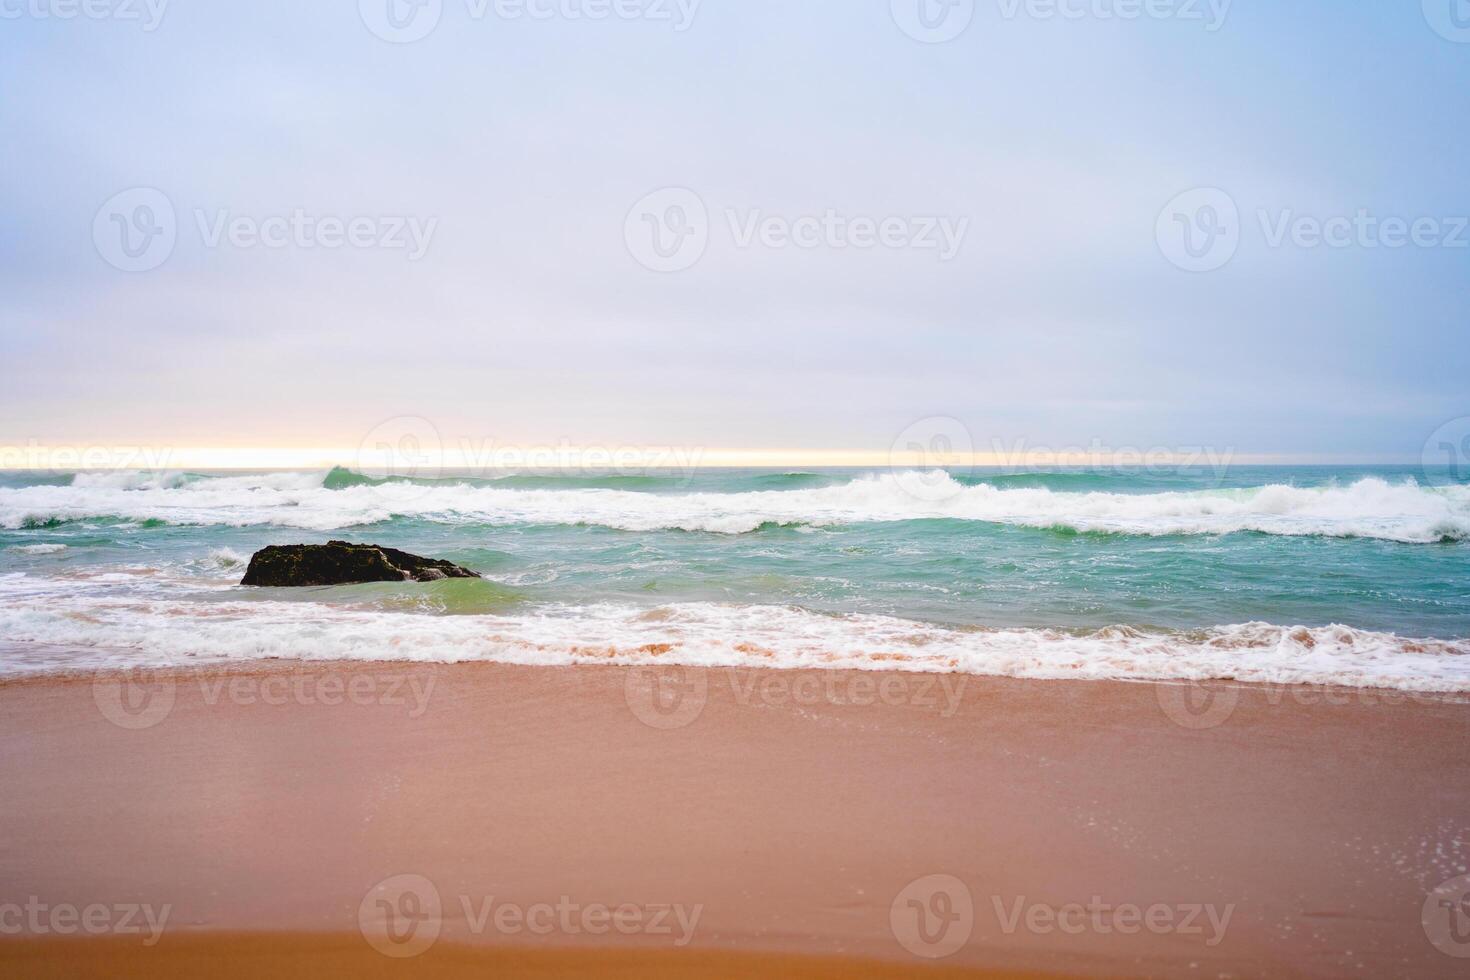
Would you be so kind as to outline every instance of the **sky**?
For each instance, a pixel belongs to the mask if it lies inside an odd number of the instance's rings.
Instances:
[[[1330,0],[604,0],[255,0],[247,5],[150,0],[0,0],[0,446],[353,447],[405,419],[426,421],[445,445],[700,446],[715,450],[886,451],[912,437],[974,447],[1193,449],[1307,458],[1417,459],[1434,431],[1470,414],[1470,5],[1461,0],[1348,3]]]

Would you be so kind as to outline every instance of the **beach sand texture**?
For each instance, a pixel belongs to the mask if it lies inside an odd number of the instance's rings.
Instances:
[[[1464,871],[1470,828],[1470,706],[1452,697],[1210,684],[1203,708],[1189,686],[828,671],[654,671],[648,668],[321,664],[149,676],[153,699],[117,700],[132,681],[111,675],[9,682],[0,687],[0,770],[8,800],[0,815],[0,885],[9,902],[171,908],[161,934],[94,938],[50,934],[0,942],[0,971],[9,976],[193,975],[207,962],[211,975],[466,975],[499,967],[520,975],[832,975],[900,976],[920,970],[1095,976],[1459,976],[1466,963],[1435,946],[1424,905],[1432,888]],[[430,943],[407,958],[379,954],[387,914],[427,908],[402,896],[403,875],[429,882],[438,902]],[[543,934],[534,907],[571,908]],[[1157,930],[1126,918],[1130,905],[1168,924]],[[619,928],[596,907],[626,909]]]

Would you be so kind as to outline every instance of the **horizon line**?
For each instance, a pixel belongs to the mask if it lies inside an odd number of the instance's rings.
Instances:
[[[311,448],[60,444],[23,446],[0,445],[0,471],[183,470],[232,470],[347,469],[360,474],[378,470],[389,476],[425,475],[426,471],[452,472],[578,469],[716,469],[803,466],[821,467],[930,468],[1057,466],[1151,467],[1158,466],[1217,468],[1239,465],[1404,465],[1423,461],[1411,455],[1373,454],[1248,453],[1202,447],[1096,450],[1076,448],[983,452],[851,449],[768,449],[677,446],[502,446],[478,452],[315,447]]]

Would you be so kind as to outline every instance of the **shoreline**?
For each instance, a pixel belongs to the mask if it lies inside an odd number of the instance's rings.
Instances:
[[[191,656],[169,655],[169,663],[33,666],[0,675],[0,689],[17,685],[86,682],[101,678],[137,676],[188,678],[219,675],[237,676],[369,671],[426,671],[487,668],[582,670],[678,669],[712,676],[763,673],[839,676],[963,677],[982,682],[1114,684],[1262,691],[1272,702],[1297,697],[1296,692],[1314,692],[1299,703],[1362,701],[1388,704],[1405,702],[1470,704],[1470,688],[1427,679],[1422,687],[1322,680],[1265,680],[1254,677],[1207,675],[1090,674],[1075,668],[1043,673],[988,673],[969,670],[954,660],[927,660],[905,653],[864,654],[870,666],[856,666],[852,660],[826,657],[820,662],[778,662],[770,651],[748,644],[738,644],[732,649],[750,658],[747,662],[704,664],[659,659],[673,648],[666,642],[653,642],[624,650],[590,645],[569,647],[581,659],[568,662],[530,663],[520,660],[471,657],[456,660],[326,657],[312,658],[293,655],[245,656],[195,660]],[[64,658],[99,647],[0,640],[0,656],[41,652]],[[1470,636],[1447,638],[1411,637],[1384,633],[1409,647],[1470,645]],[[1314,629],[1376,634],[1339,624],[1317,627],[1260,626],[1286,634]],[[1060,634],[1090,637],[1114,628],[1058,628]],[[1046,632],[1042,628],[998,627],[977,629],[981,633]],[[1256,623],[1219,626],[1212,629],[1243,629]],[[133,647],[117,647],[118,652],[131,652]],[[1171,631],[1185,637],[1193,631]]]
[[[1379,689],[1331,688],[1277,691],[1255,684],[1015,679],[974,675],[790,669],[629,667],[278,661],[142,672],[13,678],[0,682],[0,772],[12,801],[0,817],[0,903],[170,905],[159,944],[136,952],[139,969],[173,970],[195,953],[348,944],[324,975],[356,973],[356,945],[391,967],[405,965],[374,950],[395,910],[424,910],[422,880],[437,894],[435,941],[409,964],[428,970],[436,950],[464,950],[464,957],[546,956],[546,970],[575,970],[575,956],[664,956],[680,976],[732,973],[741,957],[833,957],[877,971],[919,968],[1081,975],[1454,975],[1462,962],[1435,945],[1424,905],[1470,858],[1470,698]],[[99,949],[124,937],[63,940],[50,933],[0,937],[0,962],[43,976],[38,950],[58,947]],[[539,933],[537,912],[566,900],[580,912]]]
[[[1301,681],[1268,681],[1229,677],[1045,676],[975,673],[959,669],[905,669],[899,666],[871,668],[793,664],[734,664],[700,665],[652,660],[646,663],[596,662],[537,664],[485,659],[446,661],[374,659],[272,657],[179,663],[42,668],[0,677],[0,692],[15,688],[148,679],[206,683],[206,700],[216,702],[230,693],[218,688],[219,679],[252,678],[307,678],[323,676],[394,676],[427,678],[443,671],[508,670],[603,671],[680,671],[728,685],[738,702],[752,699],[750,677],[767,675],[803,677],[788,685],[798,701],[802,692],[825,691],[830,702],[833,686],[852,688],[855,679],[872,678],[871,703],[887,702],[883,686],[898,677],[900,689],[923,687],[937,701],[953,704],[967,684],[1116,685],[1185,690],[1178,695],[1158,694],[1160,706],[1172,711],[1176,702],[1183,717],[1202,712],[1192,701],[1261,697],[1270,706],[1296,705],[1470,705],[1470,690],[1418,689],[1378,685]],[[1214,727],[1216,720],[1199,726],[1183,721],[1185,727]],[[0,639],[0,656],[11,645]],[[53,650],[67,650],[71,647],[49,646]]]

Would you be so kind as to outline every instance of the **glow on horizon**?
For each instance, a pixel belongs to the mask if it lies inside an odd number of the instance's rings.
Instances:
[[[471,472],[512,472],[520,470],[622,471],[802,467],[825,468],[869,467],[878,468],[1074,466],[1115,467],[1190,466],[1223,468],[1234,465],[1387,464],[1410,461],[1386,456],[1313,456],[1208,450],[1168,451],[1021,450],[1014,452],[941,452],[908,450],[727,448],[674,446],[569,447],[535,446],[499,446],[489,451],[450,450],[426,453],[391,453],[353,448],[310,448],[32,445],[0,447],[0,471],[184,470],[325,470],[341,467],[376,476],[432,476]]]

